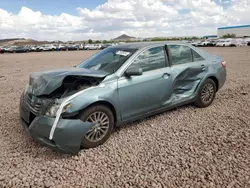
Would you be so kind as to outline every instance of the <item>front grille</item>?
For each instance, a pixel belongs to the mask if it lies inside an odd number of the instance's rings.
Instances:
[[[37,116],[39,114],[41,107],[42,103],[41,105],[41,102],[37,101],[37,98],[36,97],[31,95],[32,94],[27,94],[26,97],[26,104],[29,109],[33,114]]]

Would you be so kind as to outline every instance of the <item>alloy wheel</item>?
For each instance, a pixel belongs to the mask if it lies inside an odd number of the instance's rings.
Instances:
[[[95,126],[90,129],[85,136],[86,139],[91,142],[97,142],[101,140],[107,134],[109,127],[109,118],[107,114],[103,112],[94,112],[88,116],[86,120],[87,122],[96,123]]]
[[[213,85],[211,83],[207,83],[203,88],[201,94],[201,98],[204,103],[208,103],[211,102],[212,98],[213,100],[214,92],[215,92],[214,89]]]

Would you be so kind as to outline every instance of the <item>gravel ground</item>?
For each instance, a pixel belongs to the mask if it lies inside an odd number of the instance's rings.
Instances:
[[[151,187],[246,187],[250,187],[250,61],[250,48],[206,48],[206,50],[222,56],[227,60],[228,79],[223,89],[218,92],[215,101],[209,108],[199,109],[191,105],[185,106],[120,128],[114,132],[108,142],[98,148],[81,151],[77,157],[53,152],[48,148],[42,147],[27,136],[20,124],[18,108],[19,97],[28,78],[28,73],[46,68],[73,66],[94,52],[52,52],[21,54],[0,54],[0,98],[1,102],[0,115],[0,187]]]

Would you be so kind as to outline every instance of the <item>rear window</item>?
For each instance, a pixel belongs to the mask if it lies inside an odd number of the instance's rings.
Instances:
[[[194,50],[192,50],[193,57],[193,61],[201,61],[205,59],[203,58]]]
[[[177,45],[169,45],[168,47],[170,51],[172,60],[172,64],[174,65],[179,64],[188,63],[193,61],[192,56],[191,48],[187,47],[189,46]]]
[[[205,59],[194,50],[187,46],[181,45],[168,45],[168,46],[170,53],[172,61],[172,65],[182,64],[187,63],[199,61],[201,61]]]

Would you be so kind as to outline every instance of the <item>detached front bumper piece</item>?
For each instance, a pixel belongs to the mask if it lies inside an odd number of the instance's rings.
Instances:
[[[56,151],[57,151],[70,154],[77,154],[80,150],[80,148],[81,142],[84,136],[93,125],[93,124],[89,123],[85,123],[80,120],[72,120],[60,119],[60,120],[56,128],[54,135],[53,140],[49,140],[49,134],[54,121],[54,118],[44,117],[46,116],[39,116],[41,117],[36,117],[30,125],[30,126],[22,119],[21,118],[22,124],[23,126],[30,136],[40,143],[49,147]]]
[[[77,119],[64,119],[60,118],[60,119],[55,130],[54,135],[52,140],[49,139],[50,132],[55,119],[50,117],[44,116],[37,116],[32,119],[32,114],[29,110],[24,104],[21,100],[20,106],[20,110],[21,122],[23,126],[30,136],[40,143],[49,147],[56,151],[71,154],[77,154],[80,150],[80,145],[82,140],[85,135],[94,125],[93,123],[83,122]]]
[[[80,145],[82,140],[84,136],[93,125],[93,124],[89,123],[85,123],[80,120],[70,120],[60,119],[54,134],[53,140],[49,140],[49,134],[54,121],[54,118],[50,118],[43,116],[39,117],[36,117],[30,125],[30,127],[22,118],[22,124],[25,129],[29,134],[33,138],[40,143],[49,147],[56,151],[57,151],[70,154],[77,154],[80,150]]]

